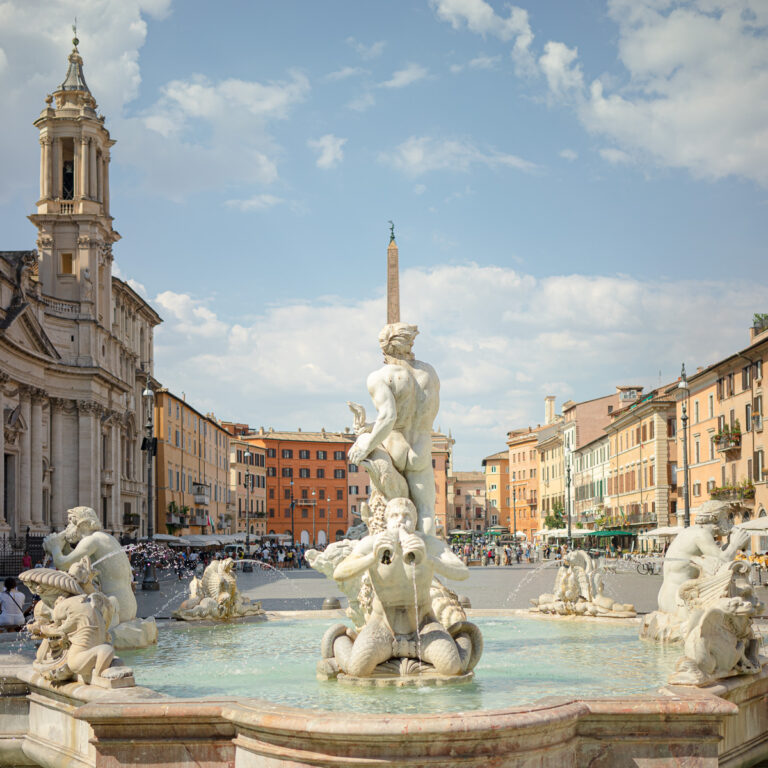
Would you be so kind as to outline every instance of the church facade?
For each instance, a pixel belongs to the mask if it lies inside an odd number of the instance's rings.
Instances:
[[[0,251],[0,412],[3,422],[0,439],[0,535],[40,534],[65,525],[67,508],[83,504],[95,509],[107,531],[146,535],[146,462],[140,449],[147,417],[141,391],[158,386],[153,376],[153,331],[162,319],[129,285],[112,275],[113,245],[120,239],[110,214],[109,169],[112,140],[85,80],[76,38],[65,80],[47,101],[35,124],[40,138],[40,198],[30,219],[37,229],[36,251]]]

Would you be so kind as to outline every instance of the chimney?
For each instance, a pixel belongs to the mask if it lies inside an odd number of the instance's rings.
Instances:
[[[549,425],[554,422],[555,412],[555,402],[556,396],[550,395],[545,397],[545,425]]]

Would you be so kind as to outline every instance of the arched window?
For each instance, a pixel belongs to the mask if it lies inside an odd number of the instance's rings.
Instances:
[[[336,541],[340,541],[344,539],[345,533],[343,530],[340,529],[336,531]]]
[[[317,535],[317,544],[323,546],[327,543],[327,541],[326,534],[324,530],[320,530]]]
[[[305,530],[302,530],[300,536],[300,541],[302,545],[308,545],[310,541],[310,539],[309,532]]]

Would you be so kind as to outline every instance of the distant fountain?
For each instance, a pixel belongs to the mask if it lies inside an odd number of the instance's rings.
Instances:
[[[537,598],[531,599],[532,611],[548,614],[586,616],[602,616],[616,618],[635,618],[637,614],[632,604],[619,603],[604,594],[603,570],[595,564],[594,560],[583,550],[576,550],[565,555],[557,574],[553,593],[546,593]]]
[[[226,621],[247,616],[261,615],[264,613],[260,602],[243,597],[237,588],[234,559],[230,558],[215,560],[206,567],[201,578],[194,577],[190,583],[190,597],[184,601],[172,615],[175,618],[186,621],[196,621],[205,620]]]

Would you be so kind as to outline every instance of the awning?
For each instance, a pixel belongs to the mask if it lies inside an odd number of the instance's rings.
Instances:
[[[458,529],[454,529],[449,532],[450,536],[472,535],[473,532],[470,530]]]
[[[757,532],[764,531],[768,531],[768,517],[760,517],[738,524],[736,527],[744,530]]]
[[[174,543],[178,541],[179,537],[173,535],[160,533],[155,533],[152,540],[165,543]]]
[[[641,533],[640,538],[646,538],[673,537],[680,533],[684,528],[677,526],[663,526]]]
[[[636,532],[633,532],[621,530],[604,530],[602,531],[591,531],[588,535],[596,537],[602,537],[625,536],[633,536],[637,535]]]

